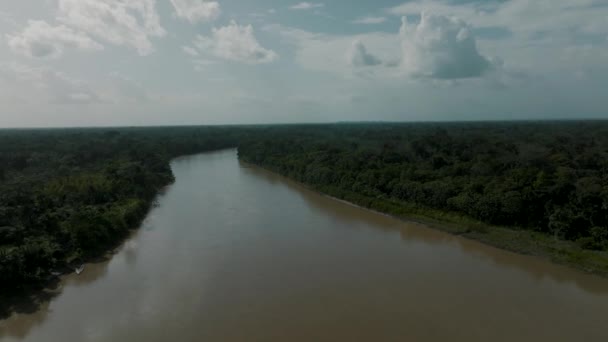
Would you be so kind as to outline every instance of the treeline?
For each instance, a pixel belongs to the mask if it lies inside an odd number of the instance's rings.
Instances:
[[[309,185],[321,191],[377,209],[406,208],[402,213],[450,213],[476,222],[542,232],[557,238],[575,241],[584,249],[608,250],[608,121],[589,122],[454,123],[436,124],[360,124],[321,126],[299,126],[270,128],[255,140],[241,145],[239,152],[241,159],[267,168]]]
[[[104,254],[141,223],[159,190],[174,181],[168,162],[177,156],[238,146],[241,159],[273,170],[325,192],[378,210],[406,215],[414,213],[435,218],[439,212],[484,223],[544,233],[548,236],[574,241],[583,249],[608,250],[608,122],[591,122],[404,124],[364,124],[216,127],[26,130],[0,130],[0,296],[45,284],[53,272]]]
[[[101,255],[127,235],[130,229],[136,228],[145,216],[159,190],[174,180],[169,164],[170,159],[176,156],[236,146],[245,129],[235,128],[183,127],[178,128],[84,129],[46,130],[0,130],[0,294],[9,294],[21,289],[43,285],[53,272]]]

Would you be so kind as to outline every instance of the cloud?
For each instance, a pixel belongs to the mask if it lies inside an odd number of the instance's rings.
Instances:
[[[419,24],[409,24],[406,16],[403,17],[400,32],[403,54],[402,67],[412,75],[439,79],[449,79],[472,78],[482,76],[491,66],[490,61],[479,53],[471,27],[460,19],[438,15],[433,15],[423,12]]]
[[[198,51],[194,48],[189,46],[183,46],[182,49],[183,52],[189,55],[194,57],[199,56],[199,55]]]
[[[177,17],[187,20],[193,24],[201,22],[211,21],[217,19],[221,13],[220,4],[216,1],[192,0],[170,0],[176,12],[175,13]]]
[[[559,74],[568,73],[591,66],[598,70],[605,62],[598,62],[598,54],[582,56],[575,61],[564,60],[569,48],[582,48],[588,45],[597,47],[599,51],[606,50],[608,40],[603,39],[608,36],[608,2],[604,0],[544,0],[532,1],[524,0],[490,1],[418,0],[406,2],[401,5],[385,10],[389,13],[410,18],[419,16],[423,11],[437,15],[458,17],[474,27],[474,31],[479,50],[482,54],[491,52],[493,58],[487,58],[494,64],[495,55],[505,59],[501,72],[515,70],[532,75],[545,74]]]
[[[273,24],[262,28],[271,36],[276,35],[281,42],[294,47],[295,51],[295,61],[303,69],[317,72],[324,77],[332,77],[336,76],[348,78],[361,75],[360,71],[353,72],[358,58],[362,58],[355,42],[359,41],[364,47],[365,53],[361,60],[371,64],[361,70],[367,76],[372,75],[377,78],[392,78],[399,77],[400,69],[385,67],[393,64],[400,59],[399,36],[395,33],[373,32],[364,34],[352,35],[337,35],[311,32],[296,28]],[[378,60],[385,64],[377,64]]]
[[[359,40],[355,40],[347,54],[347,59],[349,64],[354,67],[359,67],[374,66],[382,64],[381,60],[368,52],[363,43]]]
[[[387,9],[388,13],[398,16],[417,16],[424,12],[432,13],[436,15],[453,16],[468,20],[475,16],[482,16],[496,10],[498,4],[494,2],[488,2],[484,3],[478,2],[469,2],[462,4],[456,4],[443,0],[418,0],[404,3],[400,5]]]
[[[202,53],[208,52],[216,57],[228,60],[251,64],[256,64],[269,63],[275,61],[278,57],[277,53],[261,46],[255,37],[252,25],[242,26],[238,25],[234,20],[229,25],[219,28],[213,28],[211,36],[205,36],[199,35],[194,43],[197,48]]]
[[[111,44],[130,47],[136,49],[140,55],[149,55],[153,50],[150,37],[162,37],[167,33],[160,24],[160,20],[155,5],[155,0],[59,0],[58,19],[63,24]]]
[[[399,78],[449,80],[481,77],[494,66],[499,69],[498,63],[494,63],[480,53],[477,47],[472,27],[460,19],[437,15],[423,14],[418,24],[410,24],[404,16],[399,34],[393,34],[378,32],[356,35],[332,35],[312,32],[276,25],[270,25],[264,28],[270,32],[277,32],[288,43],[296,46],[296,61],[306,69],[333,73],[347,77],[362,74],[358,72],[353,73],[353,68],[365,68],[364,75],[382,79]]]
[[[301,2],[299,3],[294,5],[289,8],[292,10],[308,10],[322,8],[326,5],[322,3]]]
[[[0,66],[0,84],[6,82],[11,87],[0,87],[0,98],[12,98],[24,102],[31,102],[36,101],[45,103],[64,104],[88,103],[101,102],[101,97],[87,83],[46,67],[33,67],[17,63],[2,63]]]
[[[400,5],[387,9],[388,13],[400,16],[414,16],[424,12],[447,16],[456,16],[477,27],[501,27],[506,28],[525,39],[541,33],[553,33],[546,36],[548,40],[555,40],[555,38],[576,40],[580,34],[599,33],[608,34],[608,25],[606,25],[606,11],[608,4],[605,0],[539,0],[535,1],[523,0],[495,1],[472,1],[461,3],[445,0],[420,0],[406,2]]]
[[[33,58],[53,58],[61,56],[65,48],[72,48],[82,50],[100,50],[104,47],[85,34],[74,30],[63,25],[53,26],[44,21],[30,20],[26,28],[20,33],[12,35],[7,35],[8,44],[12,51]]]
[[[375,17],[369,16],[367,17],[359,18],[355,20],[352,21],[352,23],[357,24],[361,24],[370,25],[379,24],[383,23],[387,21],[387,17]]]

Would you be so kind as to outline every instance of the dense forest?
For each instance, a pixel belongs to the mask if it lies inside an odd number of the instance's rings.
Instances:
[[[458,123],[426,124],[351,124],[324,126],[302,126],[268,128],[264,134],[239,147],[240,158],[287,176],[328,194],[377,210],[406,216],[415,215],[463,223],[483,223],[482,228],[501,226],[542,233],[556,240],[568,240],[587,250],[608,250],[608,121],[567,122]]]
[[[241,160],[275,171],[325,193],[377,210],[401,216],[430,218],[472,229],[497,231],[496,227],[508,227],[509,231],[530,232],[546,237],[550,247],[566,240],[581,250],[590,252],[608,250],[608,122],[564,122],[357,124],[262,126],[23,130],[0,130],[0,296],[44,285],[55,273],[104,254],[141,223],[159,191],[174,180],[168,161],[177,156],[238,146]],[[493,235],[495,245],[515,250],[520,249],[495,240],[506,241],[505,235]],[[598,267],[608,271],[608,258],[602,258]]]
[[[131,229],[136,228],[145,216],[159,190],[174,180],[168,161],[176,156],[237,146],[237,136],[245,131],[237,127],[185,128],[81,129],[33,130],[0,130],[0,299],[5,294],[42,285],[55,273],[101,255],[125,237]]]

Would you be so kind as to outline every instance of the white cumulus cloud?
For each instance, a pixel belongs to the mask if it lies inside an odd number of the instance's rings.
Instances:
[[[156,0],[59,0],[58,20],[68,26],[86,33],[98,39],[111,44],[130,47],[136,49],[140,55],[149,55],[153,50],[150,37],[162,37],[167,33],[160,24],[159,16],[156,10]]]
[[[252,25],[243,26],[239,25],[233,20],[229,25],[219,28],[213,28],[211,36],[205,36],[199,35],[194,43],[201,53],[207,52],[216,57],[229,60],[251,64],[271,63],[278,58],[277,52],[262,47],[254,35],[254,31]]]
[[[187,20],[191,23],[205,22],[214,20],[218,18],[221,12],[220,5],[217,1],[191,0],[170,0],[175,10],[175,13],[177,17]]]
[[[490,61],[479,53],[471,27],[463,21],[454,17],[450,17],[439,15],[433,15],[423,12],[419,24],[408,24],[407,17],[403,17],[400,32],[403,53],[402,66],[405,70],[415,76],[419,76],[440,79],[455,79],[479,77],[491,67]]]
[[[510,30],[521,39],[525,39],[547,33],[547,40],[554,41],[556,37],[562,39],[587,33],[591,30],[597,33],[608,33],[608,25],[606,25],[606,11],[608,4],[607,0],[534,0],[484,1],[469,1],[462,3],[445,0],[419,0],[410,1],[388,9],[388,13],[400,16],[408,16],[417,15],[424,11],[438,15],[456,16],[478,27],[501,27]]]
[[[22,32],[12,35],[7,35],[8,44],[12,51],[29,57],[42,58],[48,57],[49,58],[59,57],[63,52],[65,48],[73,48],[83,50],[100,50],[104,48],[84,33],[76,31],[69,27],[63,25],[53,26],[44,21],[30,20],[27,26]]]
[[[290,9],[295,10],[307,10],[321,8],[325,6],[323,3],[299,2],[301,3],[299,3],[294,5],[290,7]]]
[[[375,66],[383,63],[381,60],[375,56],[369,53],[363,43],[359,40],[355,40],[347,54],[347,58],[348,62],[351,66],[356,67]]]
[[[439,15],[421,14],[420,22],[410,24],[404,16],[399,34],[377,32],[355,35],[333,35],[310,32],[278,25],[268,25],[266,31],[279,33],[285,41],[296,46],[296,61],[302,66],[308,69],[336,73],[349,77],[353,75],[362,75],[385,79],[404,78],[442,80],[453,80],[483,77],[490,69],[502,69],[498,62],[499,58],[488,59],[479,52],[473,32],[473,28],[465,22],[456,18]],[[363,69],[364,73],[356,72],[352,69]]]

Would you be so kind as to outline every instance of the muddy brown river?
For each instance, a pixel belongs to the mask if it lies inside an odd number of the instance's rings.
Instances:
[[[517,255],[348,205],[317,194],[273,174],[239,164],[234,149],[178,159],[171,163],[177,180],[160,198],[142,226],[109,261],[86,266],[83,274],[64,277],[59,294],[32,314],[16,314],[0,323],[0,341],[84,342],[92,341],[526,341],[608,341],[608,280],[588,275],[534,258]]]

